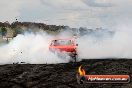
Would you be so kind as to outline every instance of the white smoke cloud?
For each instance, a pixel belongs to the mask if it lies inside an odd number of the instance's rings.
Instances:
[[[10,43],[2,46],[0,46],[0,55],[1,61],[0,59],[0,64],[7,64],[17,62],[24,62],[34,64],[43,64],[47,63],[48,64],[65,63],[69,62],[70,59],[68,58],[60,58],[55,55],[55,54],[50,52],[48,48],[49,48],[50,41],[53,39],[60,38],[70,38],[73,36],[71,31],[69,30],[67,31],[61,32],[61,33],[55,36],[52,36],[43,32],[35,34],[31,33],[26,33],[23,35],[19,35],[13,39]],[[114,35],[107,34],[105,31],[98,32],[99,36],[96,36],[96,33],[92,33],[89,35],[81,36],[77,39],[78,47],[77,47],[79,59],[78,60],[84,59],[88,59],[115,58],[132,58],[132,53],[131,55],[132,50],[131,46],[132,44],[131,40],[132,34],[132,30],[129,29],[132,28],[132,26],[130,25],[125,25],[121,24],[123,25],[118,25],[117,27]],[[101,36],[103,37],[98,37]],[[109,35],[111,36],[108,36]]]
[[[11,41],[9,44],[1,46],[0,49],[0,55],[1,61],[0,59],[0,64],[10,64],[20,62],[18,63],[23,62],[24,62],[32,64],[47,64],[45,63],[49,64],[64,63],[69,62],[69,58],[67,56],[65,59],[60,58],[55,54],[50,52],[49,49],[49,45],[51,41],[51,40],[55,38],[55,35],[54,37],[50,35],[48,35],[45,33],[31,34],[33,33],[27,33],[23,35],[19,35],[12,40]]]
[[[100,41],[94,38],[86,36],[80,38],[79,40],[79,44],[78,48],[79,52],[79,56],[82,58],[95,58],[116,57],[122,57],[131,58],[131,51],[132,53],[131,44],[132,46],[131,37],[131,29],[132,27],[128,24],[132,23],[131,19],[132,17],[132,10],[129,8],[132,8],[132,1],[130,0],[102,0],[92,0],[94,1],[88,0],[55,0],[12,0],[10,3],[10,0],[6,0],[2,1],[2,0],[0,2],[0,8],[1,12],[0,17],[0,21],[8,21],[13,22],[16,16],[17,17],[18,17],[20,21],[28,21],[47,22],[48,24],[67,25],[71,26],[72,27],[78,27],[82,26],[87,27],[98,27],[102,26],[111,30],[115,29],[116,33],[113,38],[105,38],[105,37]],[[66,61],[56,57],[52,54],[49,52],[47,52],[48,48],[47,48],[49,43],[46,42],[53,37],[46,34],[36,34],[38,35],[30,34],[26,34],[24,35],[19,35],[14,39],[7,45],[0,47],[0,57],[1,59],[0,63],[10,63],[18,61],[25,61],[31,63],[48,63],[67,62],[67,59]],[[52,57],[56,58],[57,59],[52,59]],[[47,59],[47,57],[49,58],[51,59]]]
[[[94,33],[92,37],[90,36],[86,36],[88,35],[79,38],[78,40],[79,46],[78,48],[79,56],[80,57],[83,59],[93,59],[97,58],[95,59],[110,58],[132,58],[132,53],[131,55],[132,49],[131,47],[132,43],[131,39],[132,37],[132,29],[131,31],[132,26],[130,25],[125,25],[121,24],[123,25],[118,25],[116,29],[115,33],[113,37],[109,36],[110,37],[103,36],[103,38],[93,37],[94,35]]]

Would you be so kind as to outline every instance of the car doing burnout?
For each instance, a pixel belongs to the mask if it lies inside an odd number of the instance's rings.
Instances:
[[[77,56],[77,46],[79,46],[75,43],[75,39],[54,39],[53,41],[52,39],[50,46],[49,45],[49,50],[53,52],[58,52],[56,53],[62,54],[64,52],[69,55],[69,56],[73,59],[71,60],[76,62]]]

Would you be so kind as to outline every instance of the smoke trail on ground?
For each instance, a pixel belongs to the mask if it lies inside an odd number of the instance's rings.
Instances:
[[[51,41],[51,40],[55,38],[55,36],[53,36],[49,35],[44,32],[35,34],[31,33],[26,33],[23,35],[21,35],[21,34],[16,37],[12,40],[11,40],[9,44],[4,45],[0,47],[0,55],[1,61],[0,59],[0,64],[7,64],[19,62],[24,62],[32,64],[51,64],[62,63],[66,63],[70,60],[68,59],[66,59],[62,58],[64,59],[57,57],[58,56],[53,53],[52,54],[49,50],[49,45]]]
[[[69,31],[64,31],[59,34],[55,36],[48,34],[44,32],[40,32],[35,34],[33,33],[26,33],[17,35],[16,37],[7,44],[0,46],[0,55],[1,61],[0,59],[0,64],[8,64],[18,62],[24,62],[32,64],[48,64],[65,63],[69,62],[69,58],[60,58],[56,55],[55,54],[50,52],[49,49],[49,45],[52,39],[59,38],[72,38],[73,36],[74,30],[73,32]],[[131,40],[132,36],[132,30],[130,30],[131,26],[127,25],[128,26],[123,26],[123,25],[116,28],[116,31],[113,32],[104,30],[98,31],[92,30],[95,32],[91,32],[77,38],[78,47],[77,48],[79,59],[77,60],[86,59],[90,59],[109,58],[132,58],[132,53],[131,55],[132,50],[132,46],[131,48],[132,42]]]
[[[127,25],[128,26],[126,26],[121,25],[117,27],[114,35],[110,36],[104,36],[100,38],[101,37],[94,35],[96,34],[92,34],[92,36],[86,35],[82,37],[81,36],[78,40],[79,45],[78,47],[79,57],[81,58],[90,59],[99,58],[97,59],[104,58],[132,58],[132,53],[131,55],[132,50],[132,46],[131,48],[132,42],[131,40],[132,36],[132,31],[131,29],[132,27]],[[104,33],[103,31],[102,33]]]

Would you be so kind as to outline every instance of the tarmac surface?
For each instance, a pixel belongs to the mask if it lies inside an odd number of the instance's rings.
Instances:
[[[92,60],[88,59],[90,60],[84,60],[75,64],[71,63],[61,64],[16,64],[0,65],[0,88],[132,88],[132,82],[124,84],[78,84],[77,81],[76,76],[78,69],[78,68],[80,65],[85,66],[87,66],[87,70],[86,68],[87,74],[126,74],[132,76],[132,59],[97,59]]]

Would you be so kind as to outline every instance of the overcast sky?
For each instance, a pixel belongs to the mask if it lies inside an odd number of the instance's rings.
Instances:
[[[132,22],[131,20],[132,16],[132,0],[0,0],[0,21],[4,22],[5,21],[13,22],[16,18],[20,21],[40,22],[42,22],[48,24],[67,25],[73,27],[81,27],[79,26],[88,27],[110,27],[123,23],[128,23]]]

